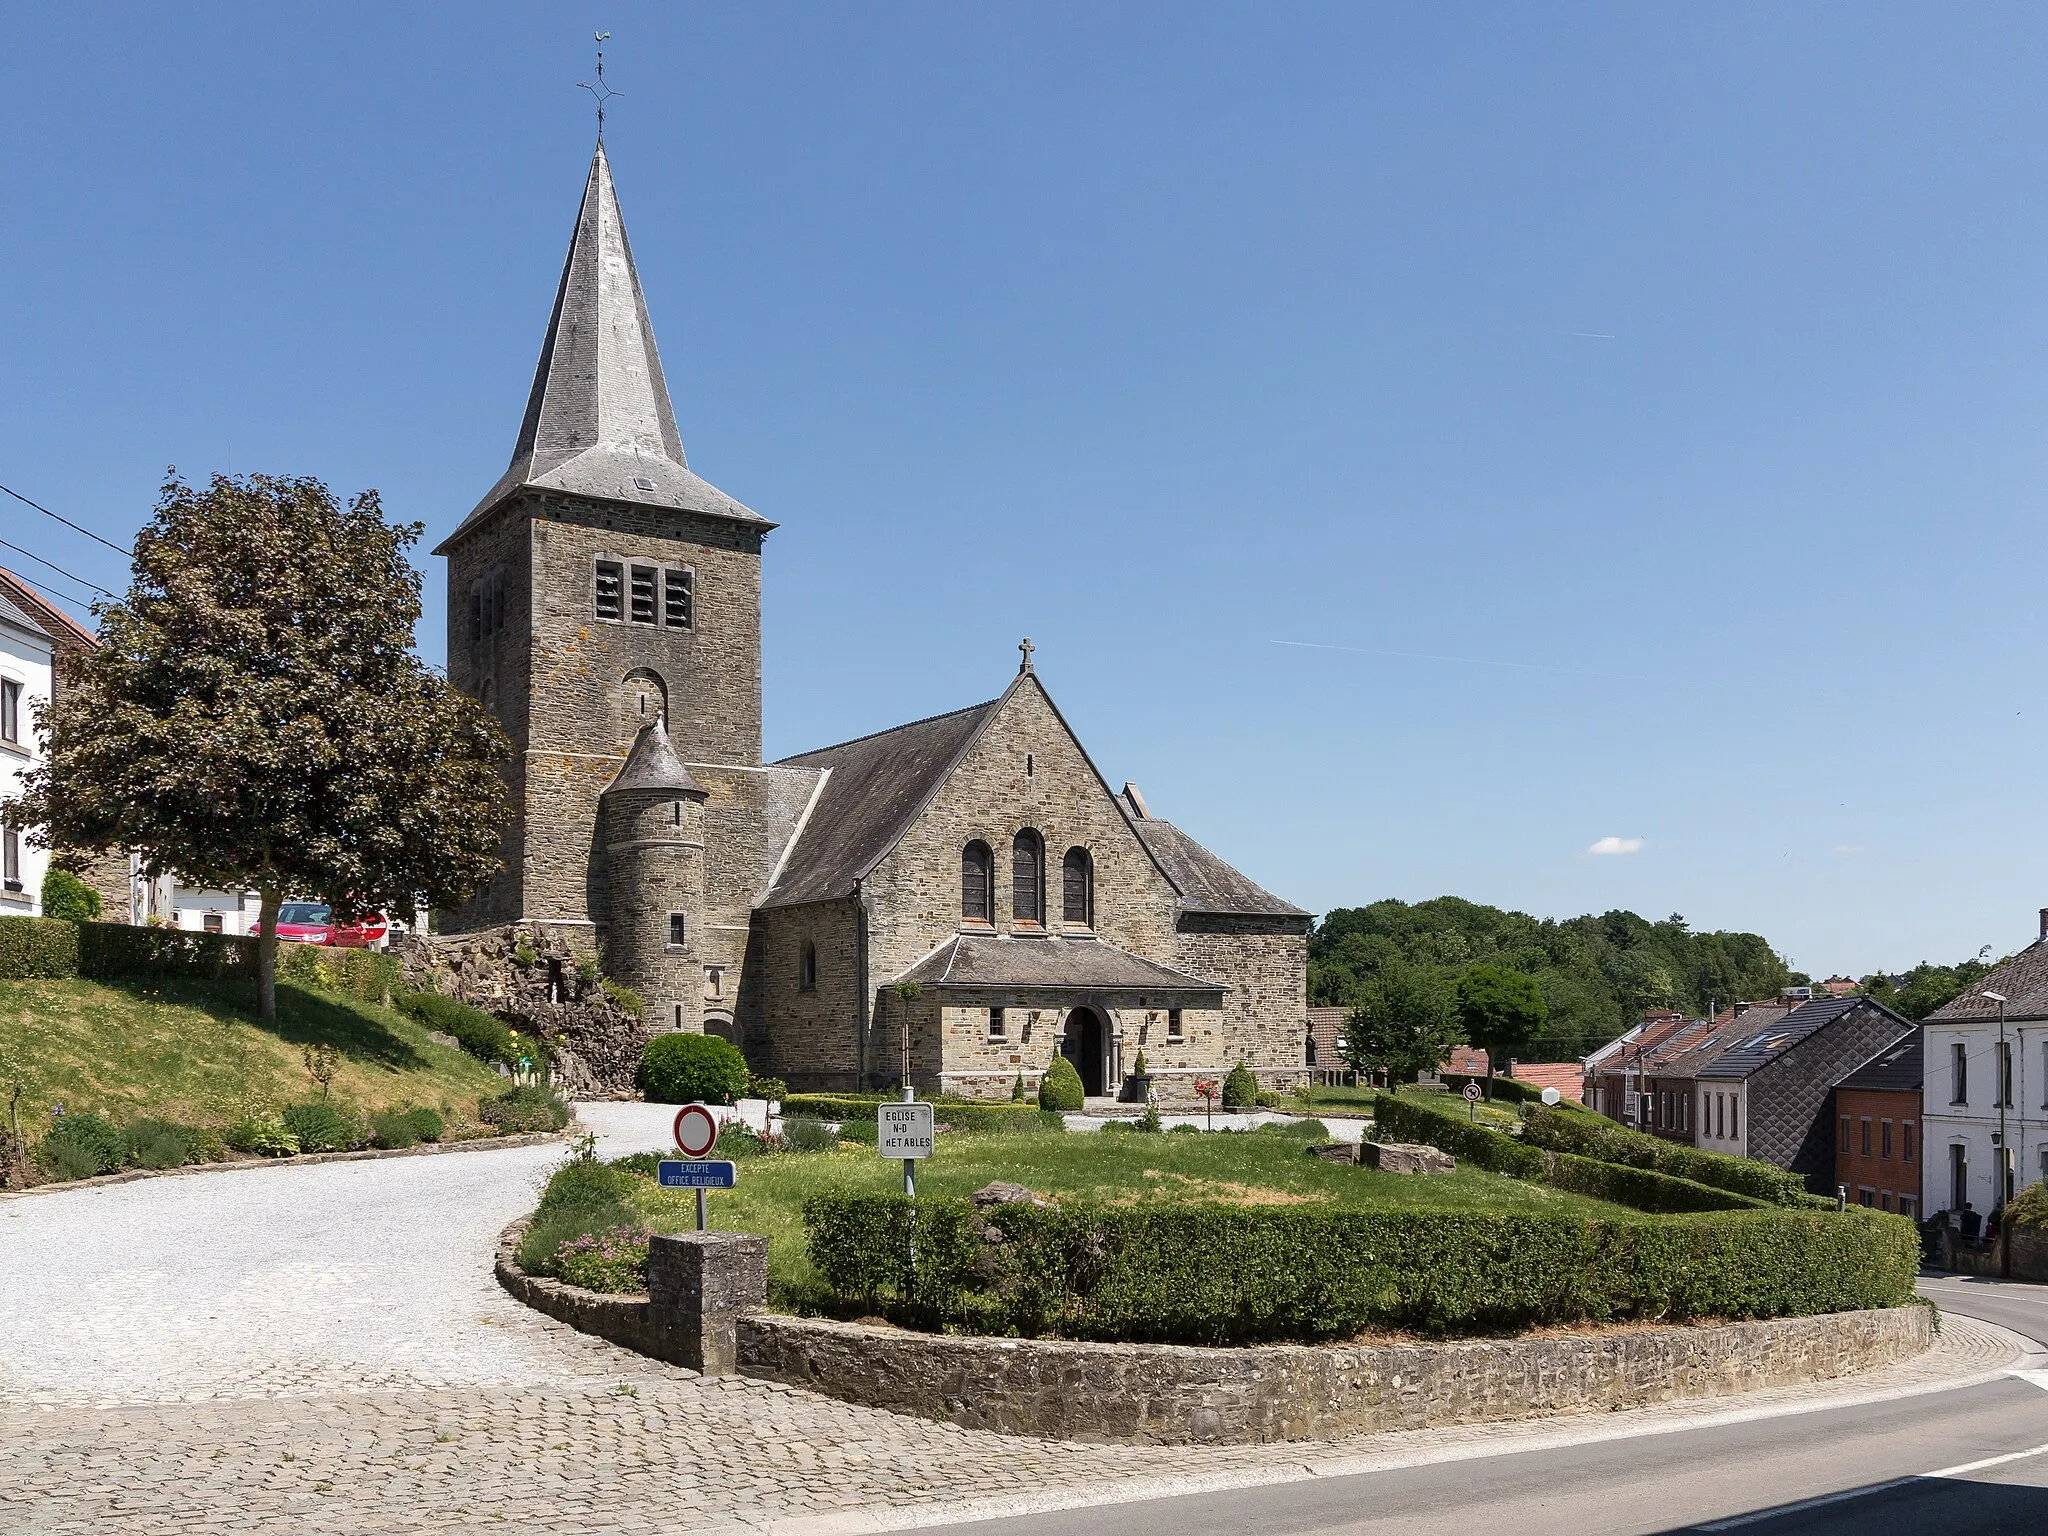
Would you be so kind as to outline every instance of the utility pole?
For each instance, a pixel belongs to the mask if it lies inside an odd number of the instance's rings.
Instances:
[[[2001,1246],[2001,1278],[2011,1279],[2011,1236],[2002,1212],[2008,1197],[2010,1178],[2010,1149],[2007,1143],[2007,1111],[2011,1085],[2010,1056],[2006,1038],[2006,995],[1985,990],[1980,995],[1997,1004],[1999,1025],[1996,1091],[1999,1115],[1998,1155],[1996,1160],[1997,1182],[1994,1215],[1999,1216],[1999,1239]]]

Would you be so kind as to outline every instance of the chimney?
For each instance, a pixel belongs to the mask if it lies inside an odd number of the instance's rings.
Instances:
[[[2048,906],[2039,910],[2040,937],[2048,941]]]

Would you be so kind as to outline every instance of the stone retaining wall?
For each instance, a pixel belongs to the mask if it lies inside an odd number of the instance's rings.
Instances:
[[[842,1400],[991,1431],[1058,1439],[1130,1444],[1264,1443],[1626,1409],[1679,1399],[1710,1399],[1842,1377],[1918,1355],[1932,1343],[1932,1312],[1920,1306],[1728,1324],[1619,1330],[1592,1335],[1385,1345],[1263,1346],[1224,1349],[931,1335],[891,1328],[736,1310],[748,1294],[765,1297],[765,1241],[715,1233],[656,1241],[730,1244],[732,1255],[701,1254],[703,1266],[724,1265],[730,1279],[702,1304],[684,1287],[661,1298],[604,1296],[520,1272],[515,1256],[524,1221],[505,1230],[497,1256],[497,1278],[513,1296],[571,1326],[672,1363],[774,1379]]]
[[[774,1378],[838,1398],[974,1428],[1052,1438],[1132,1444],[1247,1443],[1312,1439],[1631,1408],[1682,1398],[1708,1399],[1843,1376],[1917,1355],[1933,1341],[1930,1309],[1909,1307],[1708,1326],[1657,1328],[1585,1336],[1369,1346],[1270,1346],[1224,1349],[936,1336],[886,1328],[759,1313],[739,1320],[738,1360],[741,1373]]]

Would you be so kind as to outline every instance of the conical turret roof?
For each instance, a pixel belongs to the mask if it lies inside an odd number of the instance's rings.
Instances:
[[[457,530],[457,535],[523,488],[550,489],[607,500],[682,509],[770,527],[774,526],[690,471],[686,461],[603,142],[595,150],[519,436],[508,470]]]
[[[658,718],[639,731],[624,766],[600,798],[623,792],[639,792],[707,796],[709,791],[691,775],[671,744],[662,719]]]

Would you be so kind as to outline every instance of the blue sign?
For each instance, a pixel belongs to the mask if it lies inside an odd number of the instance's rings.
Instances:
[[[658,1165],[658,1184],[664,1188],[728,1189],[736,1186],[736,1165],[730,1160],[696,1161],[662,1160]]]

